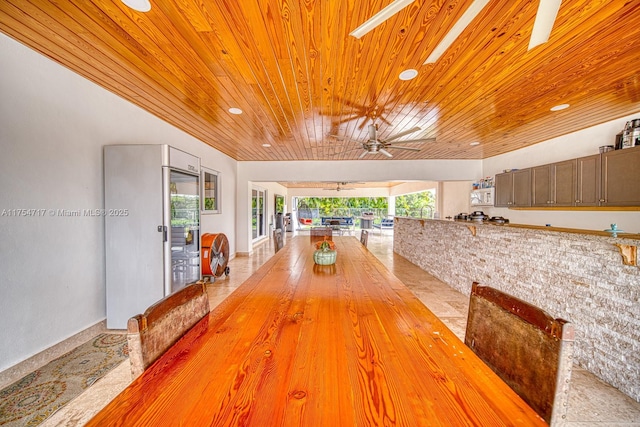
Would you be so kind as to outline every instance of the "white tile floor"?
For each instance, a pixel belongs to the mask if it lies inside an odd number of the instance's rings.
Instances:
[[[463,340],[468,306],[468,298],[394,253],[392,249],[393,236],[391,230],[380,233],[370,233],[368,247],[386,266],[412,290],[424,304],[443,320],[448,327]],[[625,426],[640,426],[640,404],[612,387],[607,385],[585,370],[574,367],[572,378],[568,416],[568,427],[607,426],[616,427]],[[84,393],[42,424],[46,427],[55,426],[81,426],[98,411],[121,390],[129,384],[130,378],[128,362],[125,362],[98,381]],[[269,242],[256,248],[251,257],[237,257],[229,262],[231,273],[229,277],[219,279],[209,287],[211,307],[218,304],[235,289],[261,265],[273,255],[274,249]],[[293,233],[286,233],[289,239]],[[357,231],[354,237],[360,238]]]

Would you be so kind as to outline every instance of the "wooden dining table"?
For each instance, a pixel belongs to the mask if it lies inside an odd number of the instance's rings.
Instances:
[[[283,248],[183,337],[89,422],[89,426],[296,426],[474,426],[547,425],[544,421],[429,310],[418,298],[354,237],[333,237],[338,254],[335,265],[315,265],[313,259],[314,248],[307,236],[288,237]]]

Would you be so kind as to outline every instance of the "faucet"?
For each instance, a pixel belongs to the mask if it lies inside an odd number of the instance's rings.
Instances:
[[[429,218],[433,219],[433,208],[430,206],[422,206],[420,210],[420,218],[423,218],[423,209],[427,208],[429,211]]]

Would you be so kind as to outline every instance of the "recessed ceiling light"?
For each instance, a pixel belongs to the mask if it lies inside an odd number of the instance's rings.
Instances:
[[[242,110],[238,108],[233,107],[228,109],[229,113],[233,114],[238,115],[242,114],[243,112]]]
[[[149,1],[150,0],[122,0],[122,3],[131,8],[137,11],[142,12],[147,12],[151,9],[151,5]]]
[[[415,0],[395,0],[371,18],[350,33],[349,35],[359,39],[363,36],[388,19],[413,2]]]
[[[474,0],[474,1],[436,47],[429,56],[425,62],[424,65],[436,62],[440,57],[457,38],[461,33],[480,12],[490,0]]]
[[[267,143],[263,143],[262,146],[263,147],[267,148],[272,146],[270,145],[272,144]]]
[[[414,69],[409,69],[402,71],[399,75],[399,79],[404,81],[413,79],[418,75],[418,71]]]
[[[571,105],[569,104],[561,104],[550,108],[551,111],[558,111],[563,110],[569,107]]]
[[[474,142],[470,143],[471,146],[475,146],[480,145],[480,142]]]

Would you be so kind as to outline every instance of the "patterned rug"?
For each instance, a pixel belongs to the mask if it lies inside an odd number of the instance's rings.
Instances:
[[[94,383],[101,377],[128,358],[128,351],[125,334],[101,334],[26,376],[0,391],[0,426],[9,427],[35,426],[39,424]]]

